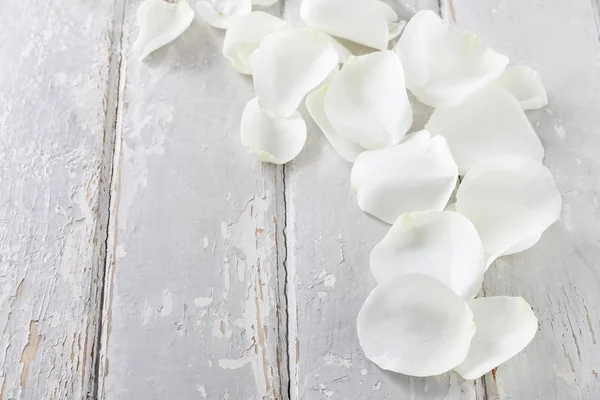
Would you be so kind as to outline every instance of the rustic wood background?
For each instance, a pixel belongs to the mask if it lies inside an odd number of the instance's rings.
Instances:
[[[366,360],[357,344],[355,316],[374,283],[367,265],[370,249],[384,234],[388,227],[361,213],[348,187],[350,165],[338,157],[311,121],[309,143],[299,157],[285,167],[259,164],[240,145],[238,128],[241,110],[253,95],[251,81],[235,72],[221,54],[223,33],[197,20],[182,37],[141,63],[130,55],[137,32],[135,13],[139,0],[1,1],[0,7],[0,400],[25,399],[442,399],[563,400],[600,398],[600,117],[600,6],[598,0],[442,0],[413,0],[407,9],[432,8],[461,26],[475,31],[515,62],[539,70],[549,93],[550,106],[528,114],[547,150],[546,164],[555,176],[564,200],[563,216],[531,251],[498,260],[486,275],[483,295],[520,295],[530,302],[540,320],[538,335],[524,352],[478,381],[464,381],[455,373],[427,379],[403,377],[382,371]],[[299,0],[283,0],[269,10],[297,24]],[[427,119],[424,113],[415,123],[416,129]]]

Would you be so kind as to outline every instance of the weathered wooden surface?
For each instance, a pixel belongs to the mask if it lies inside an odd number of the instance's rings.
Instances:
[[[103,277],[98,268],[103,260],[102,249],[106,227],[106,188],[110,143],[106,143],[105,124],[113,11],[111,2],[74,2],[67,7],[59,2],[32,0],[28,1],[3,1],[0,5],[0,163],[0,299],[0,399],[82,399],[93,392],[93,356],[96,343],[99,302]]]
[[[349,188],[350,165],[339,157],[308,118],[310,139],[299,157],[284,168],[258,164],[239,144],[239,116],[246,101],[254,96],[250,79],[238,75],[221,55],[222,33],[197,20],[181,38],[141,63],[129,54],[137,32],[134,13],[139,0],[62,5],[37,1],[0,4],[0,200],[0,393],[0,399],[73,399],[89,397],[107,399],[477,399],[560,400],[600,398],[600,320],[600,270],[599,156],[600,142],[600,14],[597,1],[543,2],[536,0],[504,0],[492,3],[475,0],[441,1],[442,15],[476,32],[516,62],[539,70],[550,95],[550,107],[529,114],[547,150],[546,163],[555,175],[564,200],[563,216],[532,250],[499,260],[488,272],[484,286],[485,295],[521,295],[531,303],[540,320],[539,333],[527,350],[480,381],[464,381],[454,373],[426,380],[385,373],[366,360],[357,344],[355,316],[374,283],[368,267],[369,250],[385,233],[387,226],[361,213]],[[299,0],[286,0],[273,10],[298,26]],[[436,0],[413,0],[406,9],[439,8]],[[420,110],[414,128],[421,127],[427,114]]]
[[[523,253],[500,259],[487,273],[484,288],[486,295],[520,295],[530,302],[540,321],[538,335],[525,351],[486,377],[487,399],[554,399],[567,400],[600,398],[600,288],[600,214],[599,207],[600,183],[600,62],[599,25],[596,25],[593,5],[598,1],[582,0],[545,2],[532,0],[505,0],[494,4],[473,0],[456,0],[453,9],[457,24],[478,32],[500,51],[510,56],[514,63],[531,66],[539,71],[548,91],[550,104],[546,109],[529,114],[546,149],[545,163],[553,173],[563,198],[563,211],[561,220],[545,233],[538,245]]]
[[[131,57],[130,52],[137,33],[135,14],[138,0],[126,5],[122,45],[121,84],[109,235],[102,359],[100,397],[107,399],[238,399],[283,398],[288,388],[282,368],[286,367],[285,333],[278,332],[284,326],[285,308],[277,274],[279,240],[283,242],[277,206],[281,184],[281,167],[260,164],[242,148],[239,138],[239,122],[244,104],[253,97],[251,80],[237,73],[221,53],[223,33],[197,20],[175,43],[155,53],[144,64]]]

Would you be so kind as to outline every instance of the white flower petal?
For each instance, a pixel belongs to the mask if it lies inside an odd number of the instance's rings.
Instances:
[[[268,111],[261,108],[258,103],[258,99],[255,98],[247,103],[242,115],[241,122],[241,142],[248,150],[260,160],[277,164],[283,164],[291,160],[299,154],[303,147],[307,137],[307,133],[306,124],[298,112],[295,112],[290,116],[286,118],[278,118]]]
[[[271,6],[277,3],[280,0],[252,0],[252,5],[256,6],[267,7]]]
[[[473,313],[476,326],[476,332],[474,336],[466,359],[458,366],[453,369],[465,379],[472,380],[477,379],[494,368],[510,359],[525,348],[535,336],[538,325],[538,321],[529,305],[520,297],[488,297],[480,298],[470,301],[469,304]]]
[[[300,11],[302,20],[310,27],[340,38],[346,39],[366,46],[381,50],[387,49],[388,42],[397,29],[398,17],[390,7],[376,0],[302,0]]]
[[[526,250],[534,246],[541,238],[541,234],[537,235],[535,235],[522,241],[522,242],[518,243],[507,250],[503,253],[502,252],[502,256],[505,256],[515,254]]]
[[[173,4],[168,3],[163,0],[146,0],[139,5],[137,12],[137,19],[139,27],[139,34],[133,48],[133,53],[137,55],[140,59],[144,59],[150,54],[159,48],[171,42],[181,35],[191,24],[194,18],[194,13],[187,1],[183,0]]]
[[[471,96],[458,106],[450,108],[439,108],[434,111],[430,119],[424,127],[434,135],[439,134],[446,138],[462,175],[479,162],[495,157],[512,155],[525,157],[535,161],[541,162],[544,156],[544,149],[540,141],[517,100],[504,89],[490,86]]]
[[[196,9],[199,16],[212,26],[219,29],[227,29],[232,19],[240,15],[251,12],[252,8],[252,4],[251,0],[201,0],[196,3]]]
[[[306,107],[312,117],[331,144],[343,159],[349,162],[354,162],[356,158],[364,149],[359,145],[340,136],[331,125],[324,111],[324,98],[329,86],[326,84],[309,94],[306,99]]]
[[[332,125],[338,133],[347,139],[368,149],[379,149],[398,143],[409,129],[412,123],[412,111],[405,87],[401,61],[393,52],[387,50],[356,57],[351,57],[344,65],[330,85],[325,97],[325,113]]]
[[[443,210],[448,201],[457,181],[458,171],[445,139],[440,136],[432,138],[426,130],[408,136],[402,143],[382,150],[366,151],[358,156],[353,166],[351,174],[351,184],[357,194],[359,207],[364,211],[392,225],[400,215],[406,212],[432,210]]]
[[[388,40],[391,40],[397,37],[402,31],[406,25],[406,21],[400,19],[398,15],[390,5],[382,1],[376,0],[375,2],[377,5],[383,12],[385,16],[386,20],[388,24]]]
[[[351,51],[334,38],[328,35],[331,41],[331,42],[335,49],[338,54],[338,59],[339,63],[344,63],[353,55]]]
[[[358,315],[357,326],[359,342],[366,356],[380,367],[384,369],[412,376],[430,376],[444,373],[455,367],[463,361],[468,351],[475,329],[472,313],[467,303],[449,288],[437,280],[423,274],[410,274],[401,276],[376,287],[368,297]]]
[[[370,260],[371,270],[378,283],[382,284],[398,276],[413,273],[419,273],[428,275],[440,281],[452,289],[460,296],[466,299],[473,299],[480,290],[485,269],[483,245],[473,224],[465,217],[455,212],[441,211],[423,211],[403,214],[399,217],[382,241],[375,246],[371,253]]]
[[[499,157],[484,162],[474,167],[464,178],[457,192],[456,210],[471,220],[477,229],[482,240],[485,252],[489,255],[488,264],[500,255],[513,252],[518,244],[523,248],[523,244],[542,234],[548,227],[558,219],[561,209],[561,197],[550,171],[539,163],[520,157]]]
[[[281,19],[261,11],[256,11],[240,15],[232,19],[226,32],[224,41],[223,52],[224,56],[229,59],[235,69],[240,72],[246,74],[252,74],[253,69],[252,64],[255,52],[265,37],[272,32],[289,26],[286,22]]]
[[[418,12],[407,24],[395,49],[404,64],[407,88],[422,102],[433,107],[442,107],[455,106],[471,94],[497,79],[505,69],[509,61],[507,57],[495,52],[483,43],[477,35],[463,30],[443,20],[432,11],[424,10]]]
[[[507,68],[503,74],[493,83],[505,89],[515,96],[519,101],[523,110],[532,110],[542,108],[548,104],[548,99],[546,91],[537,72],[531,68],[526,66],[516,66]]]
[[[306,94],[324,81],[327,77],[338,65],[338,55],[328,35],[313,30],[299,29],[287,29],[274,32],[265,38],[257,51],[254,63],[254,86],[259,98],[260,105],[281,117],[287,117],[295,111]]]

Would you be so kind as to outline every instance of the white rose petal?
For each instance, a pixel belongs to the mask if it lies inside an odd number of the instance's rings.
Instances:
[[[371,253],[370,262],[371,270],[378,283],[382,284],[398,276],[413,273],[419,273],[428,275],[440,281],[452,289],[460,296],[467,299],[475,298],[481,287],[485,266],[483,246],[476,229],[467,218],[455,212],[443,211],[424,211],[403,214],[396,221],[382,241],[375,246]]]
[[[420,274],[410,274],[401,276],[376,287],[368,297],[358,315],[357,326],[359,342],[366,356],[381,368],[407,375],[424,377],[441,374],[454,368],[463,361],[468,351],[471,340],[475,332],[475,326],[472,313],[466,301],[457,295],[449,288],[434,278]]]
[[[280,117],[286,117],[295,112],[305,95],[324,81],[333,70],[337,67],[339,59],[338,54],[328,35],[313,30],[301,29],[284,29],[272,33],[263,40],[256,54],[254,61],[254,85],[261,107],[267,109]]]
[[[505,89],[515,96],[519,101],[523,110],[532,110],[542,108],[548,104],[548,99],[546,91],[537,72],[530,67],[522,66],[508,67],[503,74],[493,83]]]
[[[398,143],[409,129],[412,123],[412,110],[405,88],[402,64],[397,56],[392,52],[387,50],[356,57],[350,57],[332,81],[325,95],[324,103],[325,113],[334,129],[343,137],[368,149],[379,149]]]
[[[561,197],[550,171],[539,163],[521,157],[499,157],[484,162],[473,168],[464,178],[457,192],[456,211],[464,215],[471,220],[477,229],[484,245],[484,249],[488,256],[488,265],[500,255],[515,252],[516,246],[524,247],[529,244],[558,219],[561,209]]]
[[[181,35],[191,24],[194,18],[194,13],[187,1],[183,0],[173,4],[168,3],[163,0],[145,0],[139,6],[137,10],[137,19],[139,27],[139,35],[133,47],[133,53],[141,59],[143,59],[156,50],[171,42]]]
[[[326,84],[309,94],[306,99],[306,107],[312,117],[328,140],[343,159],[349,162],[354,162],[356,158],[364,149],[359,145],[339,135],[331,125],[324,111],[324,98],[330,85]]]
[[[408,136],[402,143],[382,150],[366,151],[358,156],[353,166],[351,174],[351,184],[357,195],[359,207],[364,211],[392,225],[400,215],[406,212],[432,210],[443,210],[448,201],[457,181],[458,171],[445,139],[440,136],[432,138],[426,130]]]
[[[310,27],[340,38],[346,39],[366,46],[381,50],[387,49],[389,40],[401,32],[401,22],[396,14],[390,6],[377,0],[302,0],[300,11],[302,20]]]
[[[233,18],[251,12],[252,8],[252,0],[201,0],[196,3],[196,9],[199,16],[212,26],[219,29],[227,29]]]
[[[460,106],[448,108],[437,108],[425,126],[433,135],[443,135],[447,140],[462,176],[471,168],[482,161],[499,156],[520,156],[541,162],[544,156],[544,148],[516,98],[502,88],[490,86],[467,98]]]
[[[260,160],[277,164],[283,164],[291,160],[299,154],[303,147],[306,140],[307,134],[306,124],[298,112],[295,112],[290,116],[286,118],[278,118],[268,111],[261,108],[256,98],[247,103],[242,115],[241,124],[241,142],[248,150]]]
[[[232,19],[226,32],[224,41],[223,52],[224,56],[230,61],[235,69],[240,72],[246,74],[252,74],[253,69],[252,64],[255,53],[264,38],[272,32],[289,26],[286,22],[281,19],[261,11],[256,11],[240,15]]]
[[[476,332],[474,336],[466,359],[458,366],[453,369],[465,379],[472,380],[477,379],[494,368],[510,359],[525,348],[535,336],[538,326],[538,322],[530,306],[520,297],[502,297],[486,297],[472,300],[469,304],[473,313],[476,326]]]
[[[433,107],[446,107],[458,105],[468,96],[497,79],[505,69],[509,61],[507,57],[494,51],[484,44],[478,36],[473,33],[465,31],[442,19],[431,10],[423,10],[414,15],[407,24],[395,49],[404,64],[407,88],[422,102]]]

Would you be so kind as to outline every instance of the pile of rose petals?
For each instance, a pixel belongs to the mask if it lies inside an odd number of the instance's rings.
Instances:
[[[537,320],[530,307],[521,297],[476,297],[481,288],[485,271],[496,258],[525,250],[536,244],[545,230],[559,218],[562,200],[550,171],[542,165],[545,150],[523,111],[547,106],[547,95],[536,72],[528,67],[508,67],[509,59],[490,48],[477,36],[441,19],[433,11],[420,11],[405,24],[390,6],[378,0],[303,0],[300,13],[306,27],[295,28],[279,18],[262,11],[252,11],[252,6],[269,6],[278,0],[203,0],[197,2],[197,14],[209,24],[226,31],[222,53],[240,73],[253,75],[256,98],[248,102],[241,117],[241,142],[259,161],[286,164],[301,152],[307,137],[307,126],[297,109],[303,104],[341,158],[353,164],[350,179],[360,209],[393,226],[371,253],[370,268],[378,284],[365,301],[357,320],[358,339],[367,357],[381,368],[413,376],[431,376],[454,370],[466,379],[476,379],[523,350],[536,334]],[[133,50],[142,58],[178,37],[193,22],[194,12],[185,0],[173,4],[160,0],[145,0],[138,9],[139,37]],[[414,115],[407,91],[434,110],[423,131],[410,133]],[[339,42],[340,38],[371,48],[363,55],[355,56]],[[389,41],[400,36],[396,45],[390,51]],[[455,202],[448,204],[455,189]]]

